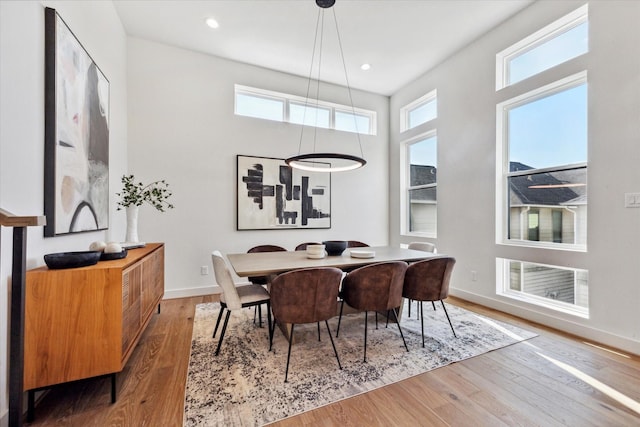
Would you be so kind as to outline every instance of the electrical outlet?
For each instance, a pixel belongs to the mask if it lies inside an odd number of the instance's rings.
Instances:
[[[640,193],[625,193],[625,208],[640,208]]]
[[[201,266],[201,275],[208,275],[209,273],[209,271],[208,266]]]
[[[472,270],[471,273],[471,280],[473,281],[477,281],[477,272],[474,270]]]

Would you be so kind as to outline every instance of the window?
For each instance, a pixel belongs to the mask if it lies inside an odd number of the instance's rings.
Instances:
[[[437,91],[434,90],[400,109],[401,118],[400,122],[401,132],[407,131],[432,120],[437,117]]]
[[[406,205],[407,224],[404,228],[406,233],[432,237],[436,237],[437,225],[437,138],[434,131],[405,143]]]
[[[498,280],[504,285],[497,289],[497,293],[519,299],[536,302],[541,305],[583,317],[588,317],[588,274],[586,270],[562,267],[498,258],[498,277],[502,276],[505,280]]]
[[[528,244],[557,245],[582,250],[586,249],[587,189],[587,93],[586,72],[569,78],[498,105],[498,114],[502,115],[503,150],[506,154],[503,158],[507,191],[506,202],[508,225],[506,232],[506,240]]]
[[[496,59],[497,64],[496,89],[500,89],[518,82],[588,52],[588,4],[580,8],[497,54]]]
[[[376,117],[376,112],[359,108],[315,100],[310,100],[302,97],[238,85],[235,85],[235,114],[244,116],[291,123],[370,135],[375,135],[377,126]]]

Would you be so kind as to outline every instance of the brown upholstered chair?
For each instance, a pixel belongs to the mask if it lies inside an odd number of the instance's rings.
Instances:
[[[213,334],[213,339],[215,337],[223,314],[226,308],[227,312],[215,354],[217,356],[220,350],[227,327],[231,311],[238,310],[246,307],[259,306],[263,304],[267,304],[267,309],[269,332],[271,335],[271,321],[270,298],[269,293],[262,285],[248,285],[236,287],[226,263],[219,250],[212,253],[212,260],[216,280],[218,284],[222,289],[222,293],[220,297],[220,310]]]
[[[306,250],[307,246],[310,245],[321,245],[321,243],[315,242],[307,242],[299,244],[295,247],[295,251],[302,251]]]
[[[292,343],[295,324],[318,323],[318,333],[319,331],[319,322],[324,320],[339,367],[342,369],[338,355],[327,320],[335,316],[337,309],[337,298],[343,271],[332,267],[319,267],[294,270],[278,275],[271,283],[270,291],[272,308],[274,316],[273,328],[275,329],[276,322],[291,324],[287,362],[285,374],[285,382],[287,382]],[[273,341],[273,330],[270,336]]]
[[[408,249],[418,250],[433,253],[437,253],[437,250],[435,244],[427,242],[410,242],[408,245]],[[411,305],[412,301],[410,298],[408,301],[408,316],[411,317]],[[435,304],[432,300],[432,306],[435,311],[436,309]],[[421,314],[418,312],[417,317]],[[417,304],[417,308],[421,305]]]
[[[455,337],[457,337],[454,329],[448,314],[443,300],[448,297],[450,277],[455,263],[455,258],[443,256],[436,258],[420,261],[411,264],[407,269],[404,280],[403,292],[402,296],[413,300],[420,301],[420,312],[422,331],[422,343],[424,348],[424,321],[422,318],[422,301],[440,301]]]
[[[280,246],[274,245],[259,245],[249,249],[247,253],[267,252],[271,252],[286,251],[286,249]],[[269,282],[269,276],[254,276],[252,277],[248,277],[248,279],[252,284],[257,285],[267,285]],[[259,321],[259,326],[262,327],[262,317],[261,306],[257,306],[254,312],[254,324],[257,313]]]
[[[349,240],[348,242],[347,240],[347,246],[348,248],[359,247],[369,247],[369,245],[365,243],[358,241],[353,240]]]
[[[338,336],[343,309],[345,302],[350,306],[358,310],[365,311],[364,352],[364,360],[366,363],[366,355],[368,311],[383,311],[387,313],[392,312],[398,326],[405,348],[408,350],[397,316],[396,308],[402,304],[402,291],[407,263],[400,261],[392,261],[373,264],[356,269],[348,273],[343,280],[341,294],[342,300],[336,337]]]

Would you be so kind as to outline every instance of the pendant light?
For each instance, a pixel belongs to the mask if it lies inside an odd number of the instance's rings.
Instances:
[[[313,141],[314,151],[309,153],[301,153],[304,133],[307,126],[305,120],[307,111],[310,105],[318,106],[319,102],[320,72],[322,55],[322,47],[324,32],[324,20],[325,12],[335,4],[335,0],[315,0],[318,7],[318,13],[312,57],[307,88],[307,94],[304,109],[300,138],[298,155],[287,158],[284,162],[291,167],[305,171],[322,172],[336,172],[352,170],[365,166],[366,162],[363,157],[342,153],[320,152],[315,152],[315,147],[317,140],[317,125],[314,129]],[[349,84],[342,46],[335,11],[332,10],[338,44],[351,108],[351,112],[355,123],[356,117],[351,91]],[[316,102],[311,102],[309,96],[317,47],[319,48],[318,59],[318,68]],[[356,123],[356,135],[360,151],[360,156],[362,156],[362,147]]]

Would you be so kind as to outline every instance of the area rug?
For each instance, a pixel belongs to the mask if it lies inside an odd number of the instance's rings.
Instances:
[[[288,342],[282,333],[276,328],[272,353],[268,351],[268,328],[260,328],[253,323],[254,309],[237,310],[232,314],[219,356],[214,355],[219,335],[213,340],[212,333],[219,310],[218,303],[197,304],[195,316],[191,351],[185,396],[184,426],[260,426],[381,387],[437,368],[531,338],[537,335],[517,327],[484,317],[450,304],[446,306],[458,337],[454,337],[441,305],[434,311],[430,304],[424,304],[425,348],[422,348],[420,322],[416,317],[415,303],[411,318],[406,315],[408,309],[405,305],[401,324],[410,352],[405,350],[396,325],[391,323],[387,327],[381,315],[377,330],[374,315],[369,315],[367,362],[363,362],[364,313],[343,316],[339,338],[334,338],[338,317],[329,321],[343,369],[339,369],[324,323],[321,329],[321,341],[318,341],[316,324],[296,325],[288,381],[284,383]]]

